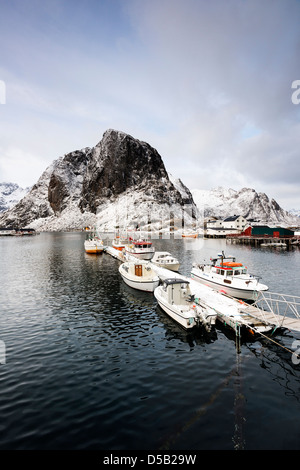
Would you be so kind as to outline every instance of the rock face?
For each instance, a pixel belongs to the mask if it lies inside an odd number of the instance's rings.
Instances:
[[[174,203],[182,204],[182,199],[180,194],[174,187],[169,178],[161,157],[155,149],[148,144],[135,139],[129,135],[116,131],[110,130],[105,132],[103,138],[98,145],[92,149],[88,167],[83,181],[82,196],[80,203],[81,210],[87,210],[95,214],[98,207],[107,201],[107,198],[114,200],[121,194],[131,189],[137,191],[148,193],[152,193],[153,197],[159,202]]]
[[[181,208],[188,203],[192,207],[191,216],[195,218],[196,208],[191,194],[183,184],[178,182],[174,185],[168,175],[161,157],[156,150],[146,143],[138,140],[125,133],[110,129],[105,132],[101,141],[94,147],[75,151],[57,159],[48,167],[27,195],[10,210],[5,212],[0,218],[0,226],[5,227],[11,226],[26,227],[30,226],[39,230],[56,230],[79,229],[86,225],[96,225],[107,226],[116,212],[124,218],[130,212],[130,222],[135,223],[148,213],[154,206],[171,207],[179,218]],[[127,203],[126,215],[123,209]]]

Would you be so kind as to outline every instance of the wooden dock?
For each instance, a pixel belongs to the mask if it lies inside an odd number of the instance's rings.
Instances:
[[[174,272],[151,263],[153,269],[162,281],[169,278],[179,278],[189,282],[191,290],[195,297],[195,302],[215,311],[217,315],[217,319],[234,330],[238,337],[242,330],[246,329],[253,333],[262,334],[267,334],[274,331],[279,328],[285,328],[293,331],[300,332],[300,298],[295,296],[288,296],[269,293],[260,295],[255,303],[250,305],[245,302],[229,296],[211,288],[177,272]],[[105,247],[104,251],[123,263],[126,259],[122,252],[110,247]]]
[[[249,245],[257,247],[263,245],[268,248],[275,247],[291,248],[295,246],[300,246],[300,241],[298,236],[290,237],[266,237],[262,236],[230,235],[226,235],[226,241],[233,244],[240,244]]]

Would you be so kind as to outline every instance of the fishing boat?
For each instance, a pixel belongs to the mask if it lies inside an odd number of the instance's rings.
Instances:
[[[113,239],[112,243],[112,247],[120,251],[123,251],[128,243],[129,243],[127,238],[119,237],[121,236],[117,236]]]
[[[130,244],[126,245],[125,250],[126,254],[128,254],[144,260],[150,260],[153,256],[155,252],[155,249],[151,241],[147,240],[140,239],[138,240],[131,240]]]
[[[91,233],[85,241],[84,246],[86,253],[91,254],[97,254],[102,253],[104,248],[102,239],[97,235],[95,233]]]
[[[153,270],[149,261],[139,260],[134,261],[127,261],[119,266],[119,271],[125,283],[132,288],[148,292],[154,292],[155,288],[159,285],[160,280],[156,273]]]
[[[235,257],[231,256],[226,257],[223,251],[216,259],[211,258],[211,265],[194,263],[191,272],[191,278],[218,291],[239,299],[250,300],[255,300],[259,292],[267,291],[269,287],[259,282],[259,277],[248,273],[247,267],[242,263],[237,263]]]
[[[173,257],[169,252],[156,252],[151,260],[151,262],[157,266],[165,268],[174,271],[178,271],[180,264],[177,258]]]
[[[170,278],[164,280],[162,285],[158,286],[154,291],[154,295],[159,305],[168,315],[185,329],[190,329],[202,325],[209,331],[216,321],[216,312],[211,309],[207,309],[195,302],[195,298],[190,289],[189,281],[179,278]]]

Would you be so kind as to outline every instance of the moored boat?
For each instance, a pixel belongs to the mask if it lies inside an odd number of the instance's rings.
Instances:
[[[152,263],[160,267],[161,267],[174,271],[178,271],[180,264],[178,260],[178,259],[173,256],[168,252],[156,252],[151,260]]]
[[[134,256],[140,259],[149,260],[152,258],[155,252],[155,249],[151,242],[152,241],[139,239],[140,240],[131,240],[130,244],[126,245],[125,250],[127,254]]]
[[[91,254],[97,254],[102,253],[104,249],[103,242],[101,238],[95,234],[91,233],[84,243],[84,246],[86,253]]]
[[[157,300],[159,305],[168,315],[185,329],[190,329],[202,325],[209,331],[216,320],[216,312],[206,308],[198,304],[196,304],[194,296],[191,292],[189,282],[181,278],[170,278],[164,280],[163,284],[157,287],[154,292],[154,295]]]
[[[192,279],[233,297],[246,300],[255,300],[259,292],[268,290],[269,287],[259,282],[259,277],[248,273],[247,267],[242,263],[237,263],[235,257],[230,256],[226,257],[223,251],[217,258],[210,260],[212,261],[211,265],[194,263],[191,272]]]
[[[128,239],[118,236],[117,236],[113,239],[112,243],[112,247],[120,251],[123,251],[128,243]]]
[[[154,292],[155,288],[159,285],[160,280],[156,273],[153,270],[150,263],[148,261],[140,260],[134,261],[127,261],[121,264],[119,268],[119,272],[127,285],[135,289],[150,292]]]

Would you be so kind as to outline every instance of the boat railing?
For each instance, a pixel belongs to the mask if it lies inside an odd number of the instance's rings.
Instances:
[[[263,316],[263,312],[272,312],[275,318],[280,319],[281,326],[287,317],[291,318],[296,318],[300,321],[300,298],[299,296],[283,294],[266,291],[262,291],[257,293],[257,298],[252,305],[256,307],[260,310]]]

